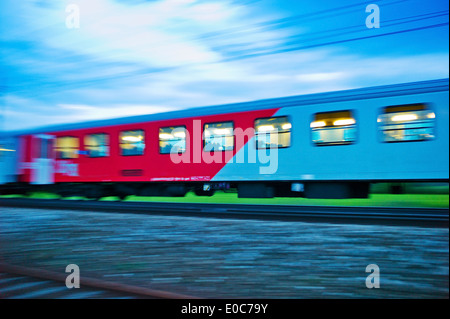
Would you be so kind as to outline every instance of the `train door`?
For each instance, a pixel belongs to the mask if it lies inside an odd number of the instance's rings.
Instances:
[[[32,148],[33,152],[33,169],[31,173],[31,184],[50,184],[54,183],[55,164],[54,157],[53,147],[54,143],[54,136],[41,134],[33,137]]]

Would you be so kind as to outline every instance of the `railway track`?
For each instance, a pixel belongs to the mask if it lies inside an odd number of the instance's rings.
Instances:
[[[371,224],[402,225],[409,226],[438,227],[448,228],[449,210],[434,208],[403,208],[369,207],[307,206],[275,205],[231,204],[214,204],[151,202],[124,202],[102,201],[65,200],[29,199],[25,198],[1,198],[0,207],[14,207],[48,209],[65,209],[104,212],[165,215],[192,216],[222,218],[281,220],[312,222]]]
[[[65,284],[67,274],[63,272],[58,273],[45,270],[14,265],[0,262],[0,298],[3,299],[196,299],[196,297],[178,294],[159,290],[155,290],[134,286],[110,282],[81,276],[79,288],[67,288]]]

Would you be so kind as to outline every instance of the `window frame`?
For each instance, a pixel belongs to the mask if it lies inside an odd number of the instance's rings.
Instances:
[[[234,130],[235,130],[235,124],[233,120],[228,120],[228,121],[208,122],[203,124],[202,137],[202,151],[205,152],[221,152],[234,151],[236,147],[236,138]],[[205,148],[206,143],[205,136],[205,129],[206,125],[217,124],[223,124],[226,123],[231,123],[232,125],[232,135],[231,135],[233,138],[233,148],[230,150],[214,150],[206,151]]]
[[[55,155],[55,159],[59,160],[63,160],[78,159],[80,154],[79,152],[80,150],[80,137],[72,135],[66,135],[62,136],[59,136],[55,138],[54,149]],[[74,150],[74,154],[76,154],[76,157],[60,157],[59,155],[59,151],[57,145],[57,140],[61,138],[73,138],[78,140],[78,147]]]
[[[281,116],[264,117],[260,117],[255,119],[253,123],[253,125],[255,141],[254,145],[256,150],[279,149],[283,149],[290,148],[293,144],[293,137],[292,130],[293,132],[293,127],[291,119],[291,116],[287,115],[279,115]],[[290,142],[289,146],[285,146],[279,147],[280,146],[274,147],[258,147],[258,143],[257,136],[258,134],[256,128],[256,121],[260,120],[269,119],[275,119],[278,118],[287,118],[288,122],[291,124],[291,128],[289,129],[290,139],[289,137]],[[278,131],[276,135],[280,134]],[[283,134],[283,133],[284,132],[280,133]]]
[[[182,154],[186,152],[189,145],[188,146],[186,135],[184,139],[185,144],[185,148],[184,151],[175,153],[170,152],[166,153],[162,153],[161,150],[160,143],[161,141],[159,135],[160,134],[159,130],[162,129],[167,128],[174,127],[174,131],[177,128],[183,127],[186,133],[187,136],[188,132],[186,125],[172,125],[174,126],[169,126],[159,127],[158,130],[158,144],[159,154],[164,155],[178,154]]]
[[[377,124],[378,133],[378,137],[381,143],[386,143],[388,144],[395,143],[422,142],[427,142],[432,141],[436,139],[438,130],[436,129],[437,123],[436,119],[437,115],[436,112],[432,106],[431,107],[432,103],[424,102],[417,103],[413,103],[394,105],[385,106],[380,108],[376,118]],[[385,115],[391,113],[398,113],[407,112],[409,111],[387,112],[386,113],[386,109],[394,107],[403,107],[414,106],[417,105],[422,105],[426,107],[422,110],[419,111],[427,111],[435,114],[435,118],[433,118],[433,127],[432,125],[433,133],[433,137],[428,139],[410,140],[402,140],[386,141],[384,138],[384,132],[390,130],[383,130],[382,128],[386,124],[379,123],[378,120],[381,115]]]
[[[88,153],[86,155],[89,158],[102,158],[109,157],[111,154],[111,136],[109,133],[103,132],[96,132],[98,133],[94,133],[86,134],[84,136],[84,142],[83,147],[84,145],[84,151],[87,151],[88,151]],[[86,141],[86,137],[90,136],[93,135],[106,135],[108,138],[108,142],[107,147],[108,145],[108,150],[107,155],[99,156],[91,156],[89,153],[89,152],[86,148],[86,146],[89,146],[85,143]]]
[[[128,157],[129,156],[143,156],[145,155],[146,143],[146,131],[143,129],[139,129],[132,129],[120,130],[118,135],[119,143],[119,155]],[[142,151],[142,154],[123,154],[123,150],[122,145],[125,144],[129,144],[127,143],[122,143],[121,140],[121,133],[126,132],[131,132],[134,131],[142,131],[142,132],[144,147]]]
[[[336,146],[349,146],[357,144],[359,141],[359,135],[358,124],[359,122],[357,118],[357,111],[354,109],[346,109],[342,110],[335,110],[322,112],[318,112],[312,113],[311,118],[309,122],[310,142],[313,146],[319,147]],[[355,123],[350,125],[354,126],[355,130],[355,138],[353,141],[341,143],[330,143],[318,144],[314,142],[313,137],[313,131],[315,128],[310,127],[311,123],[316,122],[315,115],[320,114],[334,113],[338,113],[341,112],[350,112],[350,114],[355,121]],[[343,128],[346,126],[344,125],[343,125],[339,127],[334,127],[335,129],[338,128]],[[328,129],[333,129],[333,127],[329,127]]]

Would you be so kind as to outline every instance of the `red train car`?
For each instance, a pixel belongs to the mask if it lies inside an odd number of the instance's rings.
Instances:
[[[184,195],[188,187],[173,187],[166,182],[187,182],[191,186],[198,182],[210,182],[213,178],[253,136],[252,132],[248,131],[244,134],[245,130],[253,128],[255,118],[271,117],[278,109],[262,110],[151,121],[103,126],[92,123],[82,128],[51,131],[21,136],[22,154],[21,168],[19,174],[21,182],[37,185],[60,184],[71,184],[70,189],[62,189],[62,194],[80,193],[78,185],[88,196],[101,197],[108,191],[121,197],[131,194],[160,195]],[[234,146],[230,149],[205,151],[203,132],[205,125],[221,125],[221,123],[233,123],[234,127],[243,128],[241,135],[238,130],[231,132]],[[173,131],[181,137],[176,140],[180,149],[174,154],[172,146],[165,152],[164,137],[171,139]],[[212,189],[201,186],[196,188],[197,194],[212,194]],[[153,182],[151,186],[144,183]],[[234,142],[241,139],[242,143]],[[115,190],[111,189],[111,184]]]

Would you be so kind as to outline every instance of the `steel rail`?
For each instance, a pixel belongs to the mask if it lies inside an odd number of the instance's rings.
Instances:
[[[193,203],[149,202],[113,201],[65,200],[17,198],[0,198],[0,207],[14,207],[48,209],[60,209],[105,212],[164,215],[188,216],[239,219],[285,220],[292,221],[339,223],[376,224],[434,227],[443,227],[448,228],[449,210],[445,208],[407,208],[385,207],[352,207],[330,206],[305,206],[283,205],[227,204]]]
[[[198,297],[191,296],[159,290],[113,282],[88,277],[81,275],[80,278],[80,286],[101,290],[118,293],[125,296],[133,296],[137,298],[166,299],[198,299]],[[0,262],[0,272],[16,275],[24,276],[39,279],[48,280],[56,282],[60,282],[64,285],[68,274],[63,272],[60,273],[43,269],[27,267]]]

